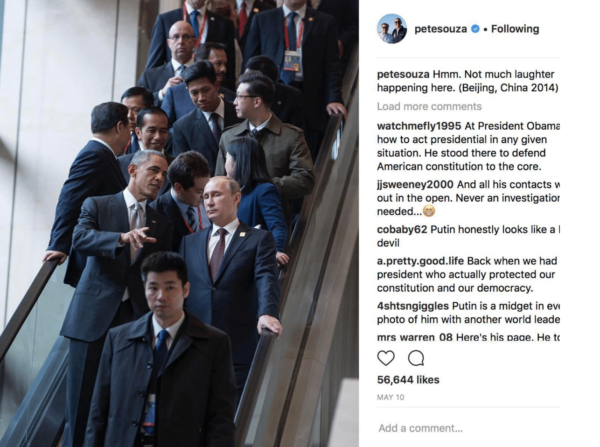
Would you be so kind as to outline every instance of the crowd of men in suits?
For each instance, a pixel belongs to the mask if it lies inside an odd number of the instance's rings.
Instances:
[[[212,11],[204,0],[186,0],[181,8],[157,16],[146,67],[136,85],[123,93],[120,103],[107,102],[94,107],[91,116],[92,137],[73,162],[58,200],[54,224],[44,260],[68,261],[65,282],[76,288],[60,334],[70,339],[67,379],[67,410],[63,446],[232,446],[234,437],[233,416],[245,385],[261,331],[267,329],[280,335],[278,267],[288,261],[269,230],[238,219],[238,208],[246,192],[225,172],[232,172],[227,147],[241,141],[258,142],[267,178],[277,189],[276,209],[284,230],[293,223],[294,203],[311,193],[315,183],[314,162],[330,114],[347,114],[341,98],[342,66],[358,37],[358,0],[312,0],[279,0],[211,0],[212,10],[230,12],[227,18]]]

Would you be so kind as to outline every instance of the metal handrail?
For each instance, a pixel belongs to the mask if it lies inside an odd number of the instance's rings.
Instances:
[[[315,187],[313,193],[305,198],[299,217],[285,251],[290,257],[290,262],[280,274],[281,291],[280,308],[281,313],[288,297],[300,252],[303,245],[307,226],[319,197],[319,193],[327,183],[326,180],[334,162],[330,156],[330,151],[338,136],[338,131],[342,128],[343,122],[341,115],[332,115],[329,120],[315,165],[317,175]],[[260,338],[243,394],[235,416],[236,436],[235,447],[243,447],[252,421],[252,411],[256,404],[260,390],[260,385],[262,381],[275,338],[274,334],[262,333]],[[356,49],[351,58],[342,85],[342,100],[347,104],[358,76],[358,49]]]
[[[19,305],[13,314],[9,322],[0,336],[0,362],[2,362],[11,346],[43,291],[58,265],[58,260],[45,261]]]

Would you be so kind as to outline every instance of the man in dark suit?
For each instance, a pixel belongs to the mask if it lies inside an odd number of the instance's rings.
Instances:
[[[162,153],[166,159],[169,166],[173,160],[173,158],[166,149],[167,142],[171,136],[169,132],[167,116],[163,110],[153,105],[148,108],[142,109],[137,116],[137,125],[135,131],[138,138],[141,150],[154,150]],[[119,165],[126,181],[129,182],[130,178],[128,168],[135,154],[130,154],[125,156],[119,157]],[[165,179],[163,185],[158,194],[159,197],[171,188],[169,182]],[[150,200],[155,200],[155,197]]]
[[[217,84],[219,96],[226,101],[233,102],[235,99],[235,92],[223,87],[222,87],[227,71],[227,55],[223,44],[212,42],[208,42],[200,45],[195,51],[195,61],[206,60],[213,64],[217,79]],[[191,99],[185,83],[169,88],[161,105],[168,115],[171,126],[180,118],[196,109],[196,107]]]
[[[264,150],[268,172],[281,195],[283,209],[289,228],[291,223],[292,207],[292,200],[300,198],[311,193],[315,183],[315,178],[312,160],[302,130],[294,126],[282,123],[275,114],[269,110],[274,96],[274,89],[273,82],[266,76],[258,72],[252,71],[241,76],[235,103],[236,111],[240,118],[245,118],[244,122],[228,129],[223,133],[220,143],[216,171],[216,175],[223,175],[225,171],[226,149],[228,144],[235,139],[246,137],[254,138],[260,143]]]
[[[172,57],[166,64],[156,67],[146,69],[142,74],[138,81],[138,85],[145,87],[153,92],[155,105],[160,106],[165,94],[169,88],[182,83],[184,70],[193,63],[194,37],[193,30],[190,24],[184,21],[178,21],[171,26],[167,43],[171,51]]]
[[[226,332],[231,339],[233,360],[239,400],[242,393],[258,342],[259,335],[265,327],[279,335],[282,329],[278,313],[280,293],[280,287],[277,275],[276,248],[274,238],[270,232],[249,227],[237,219],[237,207],[241,198],[239,186],[235,181],[227,177],[213,177],[204,189],[204,204],[213,225],[201,231],[185,237],[181,243],[180,253],[186,261],[190,275],[191,292],[185,307],[202,321]]]
[[[95,106],[91,115],[91,128],[93,137],[79,153],[70,168],[69,175],[62,188],[56,208],[55,218],[48,247],[42,261],[57,259],[60,265],[70,256],[64,281],[75,288],[85,266],[86,258],[72,250],[72,236],[83,202],[87,197],[115,194],[127,186],[116,158],[123,150],[130,139],[127,107],[121,104],[110,102]]]
[[[194,151],[190,151],[179,155],[169,167],[168,176],[171,187],[170,192],[162,195],[150,205],[155,209],[170,220],[174,227],[173,240],[173,250],[178,251],[183,237],[201,230],[211,225],[203,205],[204,188],[210,179],[210,168],[206,159],[200,154]]]
[[[125,155],[134,153],[140,150],[138,138],[135,132],[137,124],[137,114],[143,109],[152,106],[154,102],[153,94],[146,88],[137,86],[128,89],[123,94],[121,98],[121,103],[127,107],[129,111],[128,115],[131,138],[122,154],[118,155],[121,157]]]
[[[205,4],[206,0],[186,0],[183,7],[158,15],[152,33],[150,48],[146,68],[158,67],[171,59],[171,52],[166,44],[167,32],[174,23],[181,20],[189,22],[194,29],[195,37],[195,46],[201,43],[210,42],[217,42],[226,45],[228,64],[227,83],[225,87],[234,88],[235,84],[235,53],[234,40],[235,36],[234,25],[232,21],[208,10]]]
[[[394,20],[395,28],[392,33],[392,35],[394,43],[397,43],[404,39],[405,36],[407,31],[406,27],[403,26],[400,17],[398,17]]]
[[[284,0],[281,8],[265,11],[257,15],[253,21],[246,46],[244,57],[244,67],[250,58],[259,55],[268,56],[278,65],[281,79],[287,84],[298,88],[303,91],[306,124],[305,129],[306,138],[312,154],[316,156],[328,122],[328,115],[340,113],[346,116],[346,110],[341,99],[341,73],[340,69],[338,41],[335,18],[307,7],[306,0]],[[286,34],[290,45],[286,47]]]
[[[191,98],[197,109],[178,120],[173,127],[174,149],[173,154],[177,155],[190,150],[194,150],[202,154],[208,161],[211,168],[211,175],[213,175],[217,159],[219,140],[224,129],[239,122],[233,105],[219,97],[216,85],[216,76],[215,71],[211,63],[207,61],[198,61],[185,72],[185,81]]]
[[[234,418],[236,394],[229,339],[225,333],[201,322],[182,307],[190,289],[185,261],[175,253],[163,252],[147,257],[142,266],[142,277],[144,282],[147,302],[152,312],[136,321],[110,330],[107,337],[99,368],[86,436],[85,447],[123,446],[128,447],[151,445],[157,447],[195,447],[199,446],[230,447],[234,445]]]
[[[338,45],[343,62],[345,61],[352,51],[358,40],[359,22],[359,18],[358,0],[320,0],[315,8],[313,0],[312,7],[318,11],[332,16],[336,20],[338,35]]]
[[[284,123],[291,124],[304,130],[305,122],[302,92],[297,89],[282,82],[278,82],[279,76],[277,66],[271,59],[266,56],[256,56],[247,61],[246,71],[251,70],[258,71],[267,76],[273,81],[275,88],[275,95],[271,107],[271,111]]]
[[[238,28],[236,33],[236,37],[241,51],[244,53],[246,44],[252,21],[254,19],[255,15],[263,11],[273,9],[275,5],[264,0],[236,0],[236,10],[238,21]]]
[[[69,307],[60,334],[70,339],[67,378],[67,403],[66,422],[63,446],[78,447],[83,443],[94,383],[105,337],[109,328],[132,321],[149,312],[139,271],[142,261],[152,253],[172,249],[172,226],[168,220],[146,205],[148,199],[155,196],[162,186],[167,170],[167,163],[163,155],[155,151],[147,150],[136,153],[129,167],[130,181],[125,191],[109,196],[87,198],[82,207],[79,221],[73,233],[73,248],[80,254],[88,257],[86,266]]]

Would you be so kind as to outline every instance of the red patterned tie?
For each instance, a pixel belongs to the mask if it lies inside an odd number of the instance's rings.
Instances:
[[[220,236],[220,239],[215,248],[212,254],[209,265],[212,279],[214,283],[217,276],[223,257],[225,249],[225,236],[229,233],[223,228],[221,228],[217,231]]]
[[[247,22],[248,18],[246,8],[246,3],[244,0],[241,5],[238,13],[239,25],[238,31],[239,33],[239,37],[241,38]]]

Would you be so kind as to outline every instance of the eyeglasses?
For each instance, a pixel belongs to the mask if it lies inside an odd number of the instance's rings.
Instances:
[[[259,96],[253,95],[244,95],[236,94],[236,99],[245,98],[255,98]]]
[[[186,34],[182,35],[175,34],[175,35],[169,37],[170,40],[177,41],[180,39],[181,39],[184,41],[188,41],[195,38],[195,36]]]

